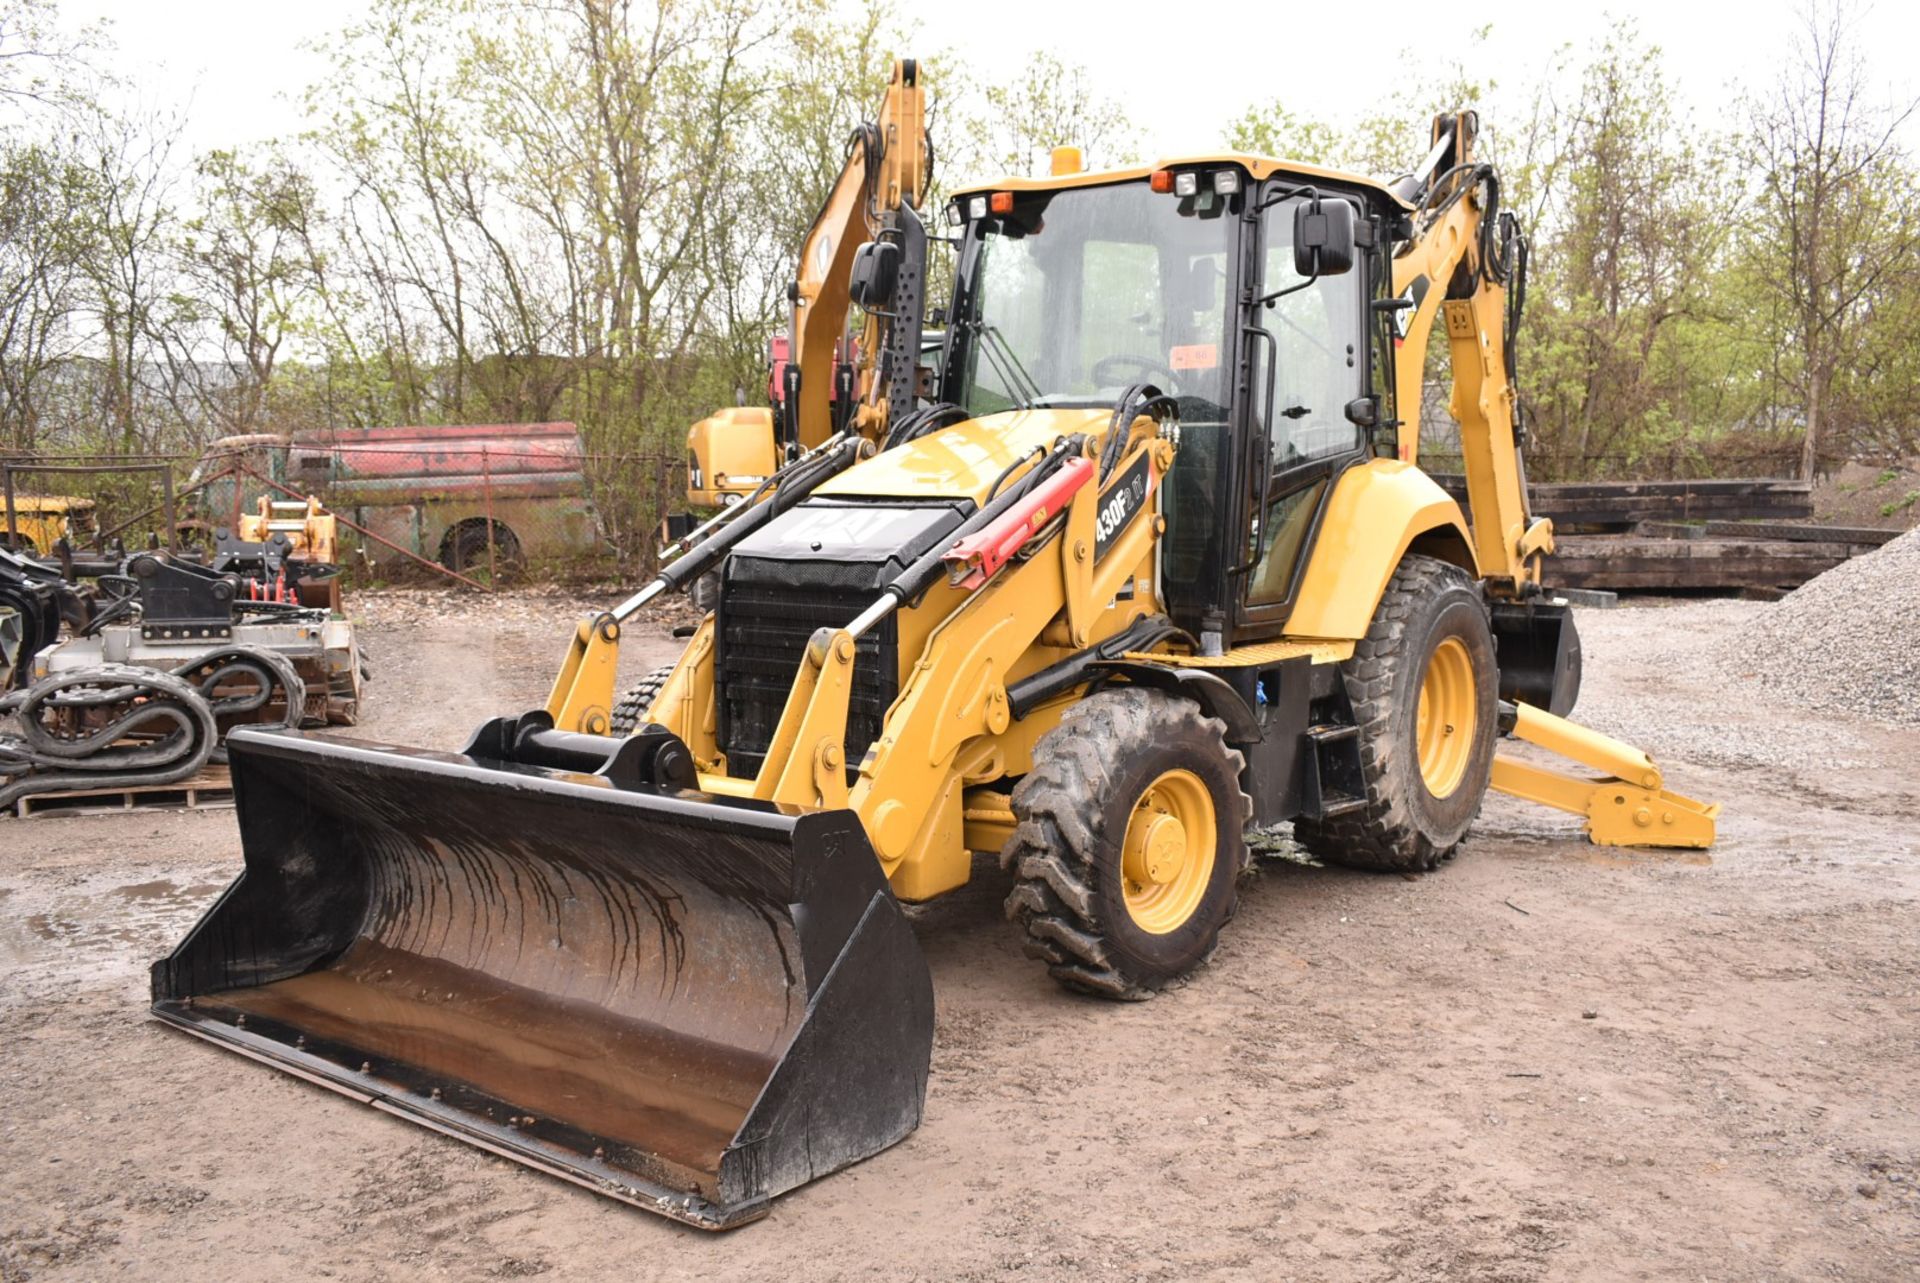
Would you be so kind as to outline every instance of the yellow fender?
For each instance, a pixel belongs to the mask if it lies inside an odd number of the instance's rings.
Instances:
[[[1410,550],[1440,557],[1478,577],[1479,571],[1467,525],[1458,503],[1417,466],[1393,460],[1373,459],[1347,470],[1337,481],[1315,539],[1297,599],[1286,625],[1287,636],[1357,640],[1365,635],[1383,593],[1395,569]]]

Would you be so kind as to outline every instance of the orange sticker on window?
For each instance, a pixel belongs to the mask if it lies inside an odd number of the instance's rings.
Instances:
[[[1169,367],[1175,371],[1195,369],[1211,369],[1218,365],[1218,347],[1213,344],[1176,346],[1171,349],[1169,355]]]

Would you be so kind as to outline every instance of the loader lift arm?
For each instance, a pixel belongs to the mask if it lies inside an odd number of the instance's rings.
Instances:
[[[641,590],[610,610],[578,621],[544,708],[556,729],[599,735],[608,733],[616,688],[620,631],[625,622],[660,594],[680,590],[719,563],[732,546],[796,503],[871,449],[867,443],[842,432],[789,462],[749,500],[726,510],[681,542],[678,556]]]

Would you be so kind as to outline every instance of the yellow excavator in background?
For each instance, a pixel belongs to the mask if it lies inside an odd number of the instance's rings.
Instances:
[[[849,428],[870,439],[913,410],[921,390],[913,377],[922,347],[927,236],[916,212],[926,200],[932,172],[932,151],[925,126],[925,97],[916,60],[898,60],[875,122],[861,124],[848,142],[848,159],[802,243],[788,297],[792,312],[786,337],[774,340],[770,407],[723,408],[689,431],[689,501],[696,507],[722,507],[754,494],[781,463]],[[868,244],[878,245],[896,279],[889,308],[866,313],[856,342],[847,333],[853,260]]]
[[[783,467],[693,535],[646,590],[581,627],[546,708],[486,722],[459,753],[400,748],[330,736],[240,731],[228,741],[247,869],[153,976],[153,1009],[164,1021],[407,1118],[692,1225],[723,1229],[766,1213],[771,1197],[900,1141],[921,1118],[934,1024],[929,970],[900,907],[965,885],[978,852],[998,853],[1023,946],[1069,991],[1142,998],[1205,962],[1236,907],[1252,829],[1291,821],[1296,840],[1326,863],[1418,874],[1458,851],[1490,785],[1579,814],[1595,842],[1707,846],[1718,810],[1668,792],[1648,755],[1564,720],[1579,690],[1579,647],[1568,606],[1542,586],[1553,531],[1527,510],[1512,371],[1526,248],[1465,111],[1436,119],[1425,159],[1393,184],[1266,157],[1213,152],[1095,173],[1062,148],[1049,175],[963,188],[943,212],[960,243],[942,360],[933,387],[914,368],[925,238],[914,211],[924,187],[917,74],[904,63],[800,259]],[[720,599],[624,736],[606,736],[619,628],[651,599],[717,569]],[[1417,466],[1415,425],[1427,337],[1445,322],[1472,518]],[[849,305],[868,317],[862,372],[835,364]],[[1505,735],[1589,766],[1576,772],[1498,751]]]

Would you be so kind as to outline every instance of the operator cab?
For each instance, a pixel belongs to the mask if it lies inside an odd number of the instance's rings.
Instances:
[[[1162,502],[1169,525],[1160,579],[1171,616],[1196,637],[1223,646],[1276,636],[1283,630],[1319,516],[1340,472],[1376,454],[1395,455],[1393,307],[1372,305],[1390,293],[1389,245],[1407,207],[1395,195],[1361,178],[1244,156],[1225,156],[1053,180],[1006,180],[956,196],[947,220],[963,230],[939,394],[974,417],[1011,410],[1109,407],[1143,383],[1171,397],[1179,410],[1179,453]]]

